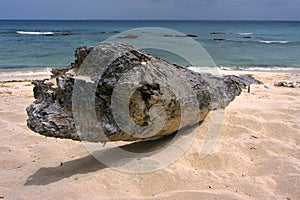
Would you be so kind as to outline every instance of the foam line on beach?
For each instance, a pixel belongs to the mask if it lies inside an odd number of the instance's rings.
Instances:
[[[293,71],[295,72],[300,70],[300,68],[298,67],[287,67],[281,66],[283,67],[275,66],[227,66],[211,67],[205,66],[207,67],[199,66],[190,66],[187,68],[195,72],[202,73],[210,73],[219,72],[219,70],[225,70],[230,71],[234,70],[241,71]]]
[[[220,66],[219,68],[222,70],[229,70],[229,71],[233,70],[252,71],[299,71],[299,67],[286,67],[270,66],[244,66],[246,67],[232,66],[229,67],[225,66]]]
[[[4,70],[0,71],[0,81],[4,81],[21,80],[26,80],[41,79],[48,78],[52,75],[51,70],[50,68],[47,68],[43,69],[22,69],[14,70],[8,71],[10,70]]]

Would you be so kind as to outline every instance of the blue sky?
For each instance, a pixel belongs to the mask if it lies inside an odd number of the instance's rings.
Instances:
[[[258,20],[300,20],[300,0],[1,0],[0,13],[0,19],[230,19],[239,20],[243,19]]]

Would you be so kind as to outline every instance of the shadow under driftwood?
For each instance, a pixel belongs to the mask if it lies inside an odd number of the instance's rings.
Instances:
[[[121,148],[122,150],[137,153],[145,153],[161,149],[165,147],[171,141],[175,134],[173,136],[169,136],[158,140],[148,141],[144,141],[136,142],[113,148],[104,150],[97,151],[84,157],[77,159],[68,161],[59,166],[53,167],[44,167],[39,169],[32,175],[28,177],[24,185],[26,186],[35,185],[47,185],[61,180],[72,176],[78,174],[84,174],[88,173],[93,172],[107,168],[107,166],[100,162],[101,158],[111,158],[110,160],[112,165],[118,165],[124,163],[125,159],[129,161],[137,158],[135,156],[129,157],[122,157],[122,155],[116,155],[116,149]]]

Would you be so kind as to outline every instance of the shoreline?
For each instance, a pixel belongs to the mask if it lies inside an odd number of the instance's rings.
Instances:
[[[27,69],[20,69],[6,70],[0,69],[0,82],[24,81],[29,81],[38,80],[49,79],[52,73],[51,72],[51,68],[39,69],[31,69],[25,68]]]
[[[52,68],[48,67],[46,68],[22,68],[4,69],[0,69],[0,82],[26,81],[41,80],[46,79],[50,79],[51,75],[52,75],[51,70],[53,69],[66,68],[64,67],[56,67]],[[231,74],[229,73],[236,74],[240,73],[243,74],[251,74],[251,73],[255,74],[260,72],[271,73],[281,73],[300,74],[300,67],[290,68],[292,67],[282,68],[277,67],[273,68],[249,68],[242,69],[244,68],[234,69],[221,67],[213,68],[207,67],[203,67],[202,70],[199,66],[200,71],[199,72],[205,71],[209,71],[208,72],[212,69],[217,71],[221,74]],[[190,70],[195,71],[197,72],[197,70],[190,69]],[[196,67],[191,67],[194,68]]]

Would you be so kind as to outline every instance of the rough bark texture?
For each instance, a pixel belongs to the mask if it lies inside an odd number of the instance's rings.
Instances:
[[[248,76],[229,76],[219,77],[206,74],[201,74],[191,71],[184,67],[178,66],[144,53],[128,45],[111,43],[109,44],[102,44],[96,47],[80,47],[75,52],[76,62],[67,69],[55,70],[56,84],[48,81],[33,81],[35,102],[26,109],[28,116],[27,124],[29,128],[38,133],[47,136],[77,140],[85,140],[95,142],[118,141],[118,140],[131,141],[145,139],[153,139],[175,133],[178,129],[188,126],[192,126],[204,120],[210,110],[225,108],[246,86],[260,82]],[[126,128],[134,132],[128,132],[117,123],[112,108],[112,98],[121,105],[128,106],[130,122]],[[164,114],[165,116],[163,125],[156,133],[154,130]],[[112,97],[113,92],[118,85],[120,96]],[[122,98],[122,94],[126,95],[133,87],[135,91],[127,98]],[[118,113],[121,117],[126,115],[126,110],[119,108]],[[154,112],[150,110],[157,105],[161,107]],[[87,98],[89,94],[93,94],[94,99]],[[193,94],[194,98],[184,95]],[[78,97],[75,103],[72,97]],[[93,107],[86,107],[90,102]],[[79,121],[74,119],[75,113]],[[86,78],[80,78],[82,74]],[[195,104],[199,110],[195,109]],[[97,114],[88,114],[93,112]]]

